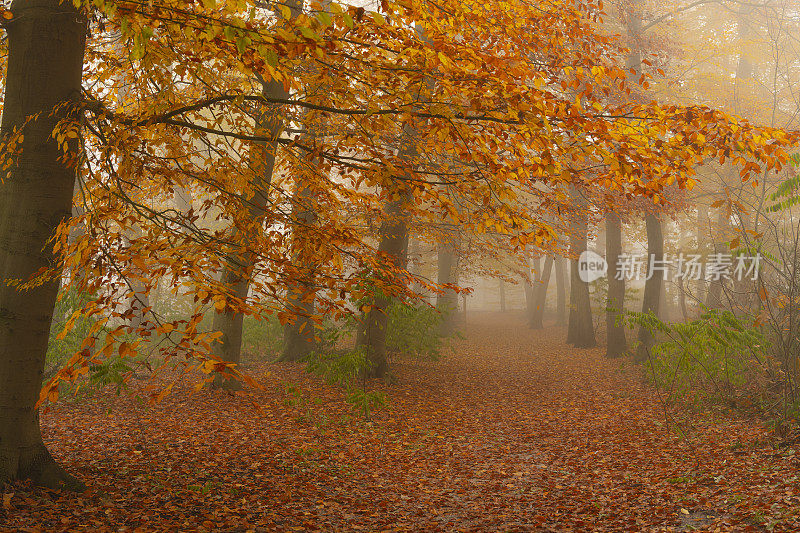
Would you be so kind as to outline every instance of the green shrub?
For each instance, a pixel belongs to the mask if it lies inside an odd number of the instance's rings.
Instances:
[[[655,334],[658,340],[646,364],[649,377],[656,386],[667,392],[669,400],[684,400],[694,403],[705,401],[733,405],[750,404],[753,398],[765,392],[765,355],[767,351],[767,342],[761,330],[749,321],[738,318],[728,310],[707,310],[696,320],[684,323],[665,323],[651,313],[647,314],[628,312],[626,316],[630,325],[643,326]]]
[[[329,383],[347,387],[368,369],[369,364],[363,347],[354,349],[329,352],[320,352],[312,354],[306,358],[307,364],[306,371],[322,377]]]
[[[387,401],[386,395],[380,391],[368,391],[364,377],[370,365],[363,347],[354,349],[337,351],[325,353],[315,353],[306,358],[307,364],[306,371],[322,377],[331,384],[342,386],[346,392],[346,401],[352,405],[354,409],[360,412],[365,418],[369,417],[370,412],[376,408],[386,405]]]
[[[388,310],[388,323],[386,339],[387,349],[391,352],[407,355],[418,356],[436,360],[441,357],[444,340],[440,334],[440,326],[444,315],[434,308],[422,305],[418,306],[406,303],[396,302],[391,305]]]
[[[80,348],[83,341],[88,335],[91,328],[94,323],[93,319],[79,318],[74,321],[72,328],[63,338],[59,338],[65,326],[74,312],[82,308],[92,299],[88,296],[83,295],[74,290],[61,291],[55,307],[50,329],[46,359],[45,378],[49,378],[53,374],[71,358]]]

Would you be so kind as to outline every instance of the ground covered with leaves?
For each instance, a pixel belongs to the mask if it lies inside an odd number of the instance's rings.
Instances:
[[[563,345],[564,331],[558,327],[532,332],[514,315],[473,315],[464,339],[453,342],[453,351],[438,362],[395,360],[396,383],[383,387],[389,398],[388,406],[365,417],[353,413],[341,390],[303,373],[301,365],[269,364],[255,368],[267,390],[234,394],[196,390],[188,383],[154,407],[111,393],[56,404],[43,418],[43,431],[54,455],[89,486],[85,494],[58,493],[18,483],[4,492],[0,529],[15,531],[584,531],[800,531],[800,459],[791,444],[778,442],[763,424],[714,411],[686,413],[670,423],[655,391],[643,382],[640,368],[602,358],[602,349],[576,350]]]

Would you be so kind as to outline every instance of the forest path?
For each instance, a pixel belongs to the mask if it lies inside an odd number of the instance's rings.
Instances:
[[[564,329],[529,330],[518,315],[471,313],[464,339],[453,341],[453,351],[439,361],[398,360],[393,364],[399,382],[385,388],[390,403],[367,420],[350,417],[341,391],[303,373],[300,365],[270,364],[258,368],[267,390],[234,395],[179,387],[160,404],[149,408],[109,392],[88,399],[59,403],[42,418],[45,436],[57,458],[91,486],[87,495],[64,495],[18,485],[0,514],[0,525],[55,531],[272,531],[303,530],[340,531],[674,531],[699,526],[704,530],[739,531],[773,525],[776,531],[799,531],[799,464],[794,454],[766,445],[767,430],[754,422],[693,416],[693,426],[681,437],[667,424],[655,392],[643,383],[639,368],[603,358],[601,349],[577,350],[564,345]]]

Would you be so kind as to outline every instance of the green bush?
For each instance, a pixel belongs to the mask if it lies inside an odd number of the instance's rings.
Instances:
[[[346,400],[367,419],[371,411],[387,404],[386,395],[380,391],[367,391],[366,386],[366,380],[362,379],[365,375],[370,365],[363,348],[350,349],[325,353],[315,353],[306,358],[307,365],[306,371],[320,376],[330,383],[342,386],[346,392]]]
[[[71,330],[62,338],[58,338],[65,326],[74,312],[82,308],[92,299],[88,296],[83,295],[73,290],[68,291],[60,291],[51,323],[46,359],[45,378],[49,378],[53,374],[71,358],[78,351],[83,341],[88,335],[94,321],[90,319],[82,318],[76,319]]]
[[[441,357],[444,340],[440,334],[440,326],[444,315],[435,309],[424,305],[418,306],[406,303],[396,302],[388,308],[388,323],[386,339],[387,349],[391,352],[408,355],[418,356],[436,360]]]
[[[750,404],[753,398],[765,392],[765,355],[767,351],[767,342],[761,330],[749,321],[738,318],[728,310],[707,310],[696,320],[684,323],[665,323],[652,314],[627,313],[629,324],[646,327],[659,339],[646,363],[649,377],[656,386],[667,392],[669,400],[683,400],[695,403],[703,401],[739,406],[743,403]]]

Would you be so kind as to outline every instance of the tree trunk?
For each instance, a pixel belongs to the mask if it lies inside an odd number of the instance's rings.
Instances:
[[[295,249],[293,261],[302,275],[295,285],[289,288],[289,301],[286,310],[296,316],[294,322],[286,324],[284,328],[284,350],[279,361],[298,361],[308,356],[316,349],[315,334],[315,323],[310,317],[314,314],[315,304],[314,273],[314,261],[305,236],[306,228],[316,223],[317,216],[313,201],[313,192],[306,187],[302,187],[295,194],[295,199],[293,207],[295,214],[293,218],[298,221],[294,226],[293,245]]]
[[[686,292],[684,285],[684,280],[682,277],[677,279],[677,283],[679,292],[679,300],[682,317],[684,322],[689,320],[689,315],[687,307]]]
[[[457,229],[451,232],[452,241],[439,243],[438,248],[438,261],[437,284],[458,284],[458,279],[460,235]],[[452,335],[456,328],[457,314],[457,292],[451,289],[447,289],[442,294],[438,294],[436,306],[442,316],[440,327],[440,334],[444,336]]]
[[[581,214],[581,219],[576,225],[575,231],[571,234],[571,254],[576,258],[571,261],[570,307],[567,338],[567,343],[579,348],[588,348],[596,346],[596,341],[592,318],[589,285],[580,279],[578,261],[580,254],[587,249],[588,225],[585,216]]]
[[[531,327],[535,329],[543,329],[543,318],[546,305],[546,297],[553,264],[553,256],[548,256],[545,261],[543,269],[540,274],[534,292],[535,296]]]
[[[280,135],[284,128],[283,120],[276,106],[267,104],[260,109],[260,115],[256,117],[256,134],[270,138],[269,142],[260,143],[253,150],[254,167],[255,169],[253,186],[254,196],[246,201],[248,216],[255,221],[264,220],[268,203],[268,193],[271,183]],[[241,361],[241,349],[243,318],[240,313],[236,313],[226,309],[223,313],[215,312],[212,328],[223,333],[220,341],[212,347],[214,355],[224,361],[238,365]],[[221,277],[224,283],[228,284],[232,295],[238,298],[245,298],[249,292],[249,276],[255,264],[254,254],[246,250],[240,257],[229,257]],[[266,101],[284,99],[290,97],[281,82],[272,80],[262,83],[262,94],[266,97]],[[211,388],[224,388],[230,390],[239,390],[243,385],[237,380],[216,375]],[[290,0],[284,4],[290,9],[292,18],[296,18],[302,11],[303,0]]]
[[[135,275],[126,277],[127,289],[125,296],[127,307],[123,312],[122,317],[127,321],[131,334],[138,335],[139,331],[147,320],[148,310],[151,306],[149,290],[146,283],[139,277],[145,277],[145,273],[137,269]],[[129,246],[131,242],[142,237],[142,230],[137,226],[133,226],[128,228],[123,237],[124,242]]]
[[[223,333],[218,343],[214,344],[212,349],[214,356],[223,361],[237,365],[241,363],[241,351],[243,328],[243,314],[227,309],[222,312],[215,312],[213,322],[212,329]],[[230,294],[237,299],[245,300],[249,291],[249,282],[242,279],[235,268],[226,268],[223,272],[221,282],[230,288]],[[227,377],[221,374],[216,374],[211,385],[212,388],[221,388],[229,390],[239,390],[243,387],[239,381],[231,377]]]
[[[6,23],[9,51],[1,131],[5,138],[17,127],[25,133],[19,158],[0,185],[0,271],[3,280],[26,279],[41,269],[53,266],[55,259],[47,242],[62,221],[70,216],[76,173],[51,135],[57,123],[64,119],[79,120],[79,116],[67,102],[77,102],[81,96],[82,66],[87,26],[70,2],[55,0],[15,0],[11,7],[13,18]],[[58,279],[24,292],[0,282],[0,484],[13,479],[31,479],[34,483],[52,488],[83,489],[82,484],[63,470],[54,460],[42,441],[36,404],[40,393],[51,320],[58,289]],[[27,118],[37,116],[26,125]]]
[[[606,258],[608,265],[608,290],[606,308],[606,320],[607,342],[606,356],[611,358],[623,355],[627,350],[626,334],[624,325],[618,322],[618,318],[624,314],[625,283],[624,276],[616,276],[617,266],[622,250],[622,225],[619,216],[613,212],[607,212],[606,217]]]
[[[254,157],[257,161],[253,185],[254,196],[246,201],[248,216],[255,221],[265,218],[268,192],[271,183],[279,137],[283,127],[282,121],[274,109],[264,109],[257,121],[259,133],[270,136],[271,141],[262,145],[257,149],[253,147]],[[212,347],[213,355],[223,361],[237,365],[241,363],[241,351],[243,315],[227,308],[222,312],[215,312],[212,326],[213,330],[222,332],[222,337]],[[249,289],[249,276],[254,265],[254,259],[251,253],[245,250],[241,255],[229,257],[221,276],[222,282],[230,288],[230,294],[239,299],[246,299]],[[238,380],[217,373],[211,385],[212,388],[223,388],[229,390],[239,390],[243,387]],[[263,93],[267,98],[287,98],[282,83],[272,81],[264,84]]]
[[[724,254],[727,248],[724,242],[724,234],[727,229],[728,221],[727,212],[725,207],[720,207],[718,213],[714,243],[714,254]],[[706,305],[709,309],[720,309],[723,305],[723,288],[724,278],[720,277],[720,279],[713,279],[709,281]]]
[[[661,319],[666,322],[670,322],[672,315],[672,310],[671,293],[668,289],[666,280],[662,280],[660,291],[659,310],[658,314]]]
[[[556,325],[562,326],[566,324],[566,298],[567,288],[566,261],[564,257],[558,256],[556,259],[555,263],[557,290],[557,310]]]
[[[532,281],[525,280],[524,285],[524,292],[526,308],[526,320],[530,328],[533,328],[533,315],[534,313],[536,296],[534,287],[535,281],[531,282]]]
[[[367,377],[385,378],[388,374],[389,370],[386,348],[386,332],[388,324],[387,310],[392,300],[383,294],[378,294],[374,297],[370,310],[362,317],[357,333],[356,346],[365,350],[369,366],[365,372]],[[395,269],[402,269],[406,267],[408,236],[407,218],[404,206],[404,200],[389,200],[384,211],[385,217],[380,230],[381,238],[378,250],[378,254],[384,257],[391,267]]]
[[[500,307],[501,312],[506,312],[506,298],[505,283],[503,279],[500,279],[499,284]]]
[[[655,214],[648,214],[645,218],[648,246],[648,265],[659,264],[663,261],[664,251],[664,244],[661,220]],[[658,314],[663,281],[663,271],[656,267],[653,272],[648,272],[649,278],[646,280],[642,305],[642,313],[651,313]],[[638,334],[639,343],[635,359],[640,363],[648,358],[655,341],[652,333],[646,328],[640,326]]]
[[[528,275],[532,277],[531,281],[525,280],[524,291],[526,306],[526,317],[529,327],[534,328],[534,319],[536,300],[536,284],[539,278],[539,274],[541,262],[541,258],[537,255],[533,260],[533,268],[528,267]]]
[[[426,300],[429,300],[429,293],[418,280],[423,277],[422,260],[422,250],[420,244],[420,240],[409,236],[408,253],[407,261],[409,273],[414,277],[412,282],[411,289],[415,294],[422,297]]]
[[[707,206],[703,204],[698,204],[697,209],[697,230],[696,234],[697,242],[697,253],[706,260],[709,249],[708,241],[710,236],[710,220]],[[702,275],[694,282],[695,293],[693,294],[695,302],[704,302],[707,297],[707,285],[705,280]],[[691,291],[692,284],[687,279],[686,290]]]

